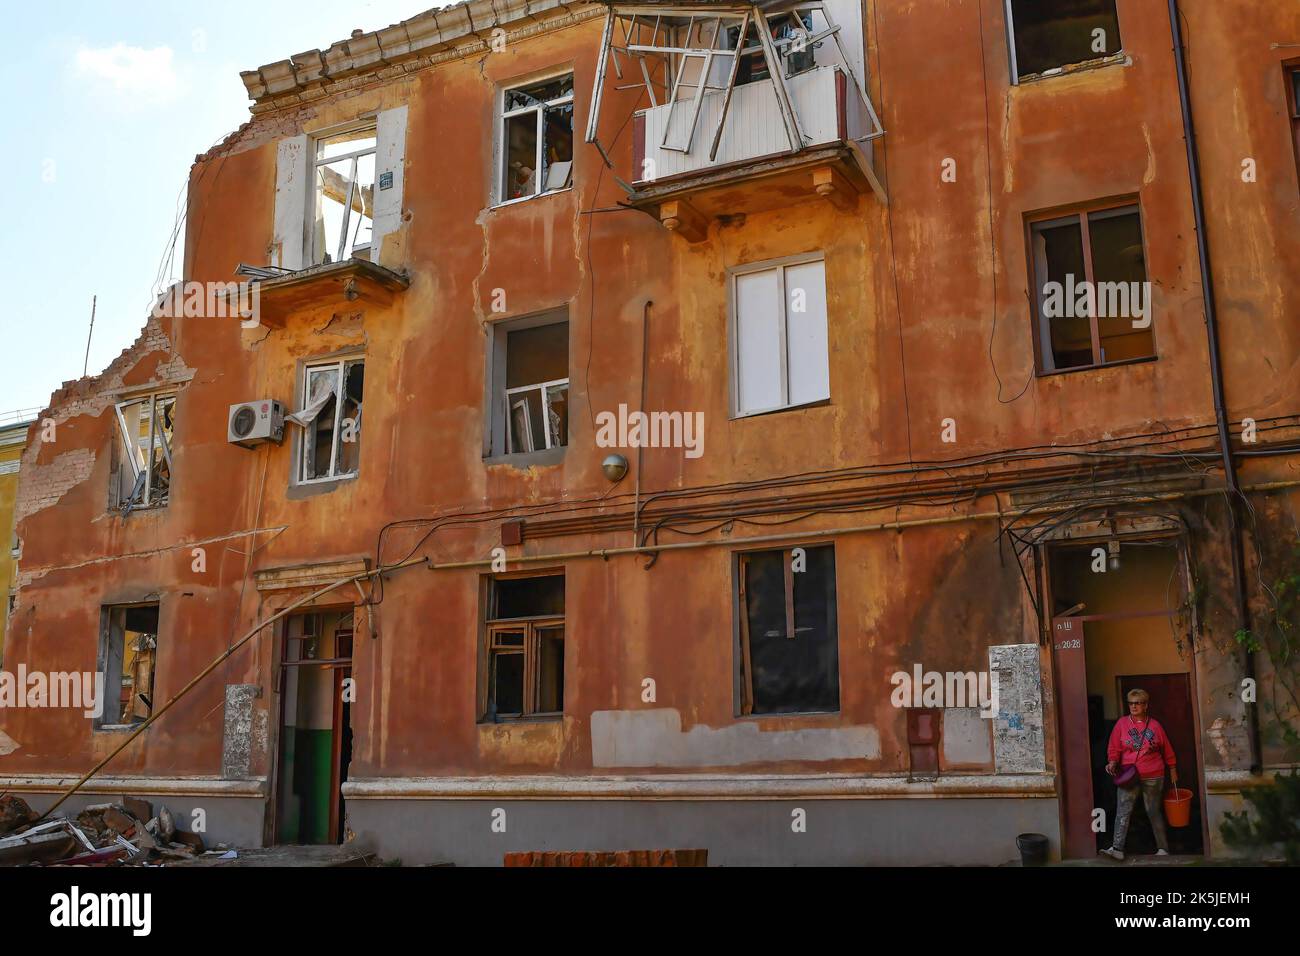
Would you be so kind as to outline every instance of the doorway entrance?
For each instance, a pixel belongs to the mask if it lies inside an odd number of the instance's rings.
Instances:
[[[1163,725],[1176,755],[1180,786],[1193,791],[1191,820],[1186,828],[1167,827],[1171,854],[1202,854],[1204,845],[1201,773],[1191,616],[1187,607],[1188,591],[1177,537],[1139,540],[1122,538],[1049,546],[1047,561],[1052,611],[1052,653],[1057,693],[1059,732],[1059,773],[1062,790],[1062,855],[1067,858],[1092,857],[1113,843],[1117,790],[1105,770],[1109,737],[1118,719],[1127,713],[1126,694],[1137,687],[1150,693],[1150,714]],[[1140,799],[1131,819],[1125,853],[1142,855],[1156,852],[1153,832]]]
[[[276,844],[327,844],[343,842],[345,820],[341,786],[347,780],[352,750],[349,685],[353,641],[352,612],[339,610],[290,615],[283,630],[280,663],[281,711],[274,826]]]

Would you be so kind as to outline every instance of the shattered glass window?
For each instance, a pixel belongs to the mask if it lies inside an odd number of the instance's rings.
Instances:
[[[502,159],[500,198],[503,202],[566,188],[571,183],[573,156],[573,75],[569,75],[507,90],[504,94],[501,137]]]
[[[116,407],[118,432],[115,498],[114,505],[128,513],[135,509],[164,506],[168,503],[172,471],[172,448],[176,407],[176,395],[151,394],[119,403]]]
[[[362,415],[364,376],[364,362],[360,358],[307,367],[305,377],[302,409],[288,419],[304,428],[300,481],[326,480],[355,475],[359,469],[359,451]]]

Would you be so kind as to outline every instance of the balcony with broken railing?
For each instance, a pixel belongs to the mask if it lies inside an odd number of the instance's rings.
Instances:
[[[709,221],[723,215],[761,211],[821,197],[844,209],[855,209],[860,195],[871,190],[884,203],[886,196],[874,167],[874,143],[884,132],[867,91],[859,5],[853,0],[766,0],[748,5],[705,0],[609,4],[586,137],[614,169],[609,150],[599,139],[602,103],[608,91],[641,90],[644,107],[633,112],[633,168],[623,184],[631,203],[692,242],[705,238]]]

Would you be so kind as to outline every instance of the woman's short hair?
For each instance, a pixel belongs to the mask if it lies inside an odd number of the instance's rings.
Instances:
[[[1129,691],[1127,695],[1127,699],[1129,703],[1138,702],[1144,702],[1149,701],[1149,694],[1144,689],[1136,688]]]

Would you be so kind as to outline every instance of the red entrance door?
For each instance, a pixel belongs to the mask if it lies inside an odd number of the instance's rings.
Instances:
[[[1091,778],[1084,623],[1076,618],[1058,618],[1053,621],[1053,651],[1058,706],[1059,742],[1058,790],[1062,793],[1062,856],[1066,858],[1090,857],[1096,854],[1095,837],[1092,826],[1094,804]]]

